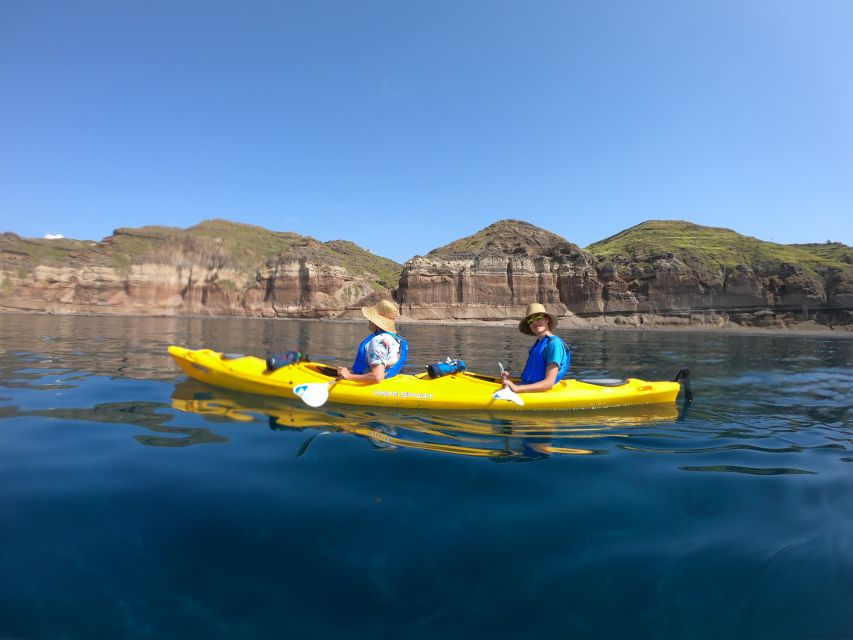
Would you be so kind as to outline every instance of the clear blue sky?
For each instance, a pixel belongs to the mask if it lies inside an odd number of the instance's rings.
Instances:
[[[60,235],[98,240],[119,227],[159,224],[186,227],[213,216],[325,239],[345,238],[399,262],[476,231],[501,218],[520,218],[584,246],[648,219],[685,219],[783,243],[837,241],[853,244],[853,2],[846,0],[457,1],[388,1],[0,0],[0,228],[26,236]]]

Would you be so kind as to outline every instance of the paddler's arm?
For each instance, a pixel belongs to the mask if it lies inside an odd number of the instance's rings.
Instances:
[[[370,372],[362,374],[353,374],[348,368],[344,367],[338,368],[338,376],[345,380],[374,384],[384,381],[386,370],[385,364],[380,364],[372,365]]]
[[[547,391],[554,387],[559,370],[559,365],[556,363],[549,363],[546,368],[546,375],[544,379],[535,383],[525,384],[517,384],[508,379],[504,379],[505,386],[517,393]]]

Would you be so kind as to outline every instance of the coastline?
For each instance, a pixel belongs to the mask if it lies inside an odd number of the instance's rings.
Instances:
[[[577,331],[585,332],[592,331],[617,332],[650,332],[673,333],[693,332],[716,333],[728,333],[748,335],[781,336],[814,336],[818,335],[853,338],[853,327],[847,326],[832,328],[810,321],[791,326],[751,327],[730,323],[723,325],[666,325],[662,324],[633,326],[602,322],[596,323],[590,322],[588,326],[568,326],[558,325],[557,332],[566,333]],[[481,327],[500,326],[515,327],[518,321],[502,320],[491,321],[459,320],[438,321],[434,320],[411,320],[399,319],[398,324],[402,326],[411,325],[421,326],[444,325]],[[357,320],[348,320],[330,319],[322,321],[345,322],[360,322]]]
[[[597,331],[613,332],[710,333],[724,333],[766,336],[811,336],[853,338],[853,325],[828,326],[812,321],[802,321],[789,324],[763,327],[740,325],[730,321],[723,324],[671,324],[663,323],[621,324],[602,318],[579,318],[575,316],[564,316],[559,318],[558,333]],[[228,315],[186,314],[175,315],[143,314],[113,314],[84,312],[62,313],[47,311],[28,311],[0,308],[0,315],[23,315],[69,317],[146,318],[236,320],[294,320],[323,323],[343,323],[358,324],[365,321],[360,318],[329,318],[271,317]],[[467,319],[463,320],[451,319],[444,320],[414,319],[400,317],[397,322],[401,326],[468,326],[476,328],[501,327],[515,327],[519,321],[513,319],[477,320]]]

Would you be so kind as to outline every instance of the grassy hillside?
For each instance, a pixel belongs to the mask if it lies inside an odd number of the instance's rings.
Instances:
[[[800,248],[811,254],[827,260],[841,262],[846,264],[853,265],[853,247],[848,246],[841,243],[826,242],[828,243],[806,244],[795,244],[789,246]]]
[[[465,237],[433,250],[428,255],[438,257],[479,254],[492,250],[507,254],[527,253],[533,255],[552,255],[556,253],[572,253],[580,250],[579,248],[558,235],[522,221],[509,219],[499,221],[470,236]]]
[[[363,276],[370,280],[377,280],[379,284],[387,288],[392,288],[397,286],[402,269],[402,265],[384,257],[378,256],[369,251],[364,249],[352,242],[343,240],[334,240],[324,244],[340,259],[342,265],[355,275]]]
[[[850,266],[841,261],[845,251],[849,254],[850,248],[843,245],[787,245],[777,244],[742,235],[726,228],[708,227],[682,221],[647,221],[589,246],[585,249],[597,257],[612,257],[620,255],[641,260],[663,254],[672,253],[686,262],[699,262],[708,266],[733,267],[739,264],[773,266],[785,263],[798,265],[810,270],[829,267],[846,269]]]
[[[179,232],[178,228],[159,226],[148,226],[137,228],[120,228],[115,230],[112,235],[93,246],[87,251],[74,255],[87,262],[122,269],[126,269],[132,264],[152,254],[162,241]]]
[[[320,260],[326,260],[330,264],[338,264],[348,270],[351,274],[380,282],[383,286],[390,287],[396,286],[403,265],[372,253],[349,241],[337,240],[323,243],[309,237],[290,232],[276,232],[257,226],[220,220],[207,220],[183,232],[188,235],[220,240],[222,247],[236,263],[247,268],[258,266],[280,255],[297,251],[303,254],[310,254]]]
[[[53,240],[22,238],[10,233],[0,234],[0,265],[26,273],[39,265],[79,267],[85,265],[109,266],[123,270],[135,263],[161,259],[179,250],[188,240],[197,247],[209,248],[221,253],[233,267],[251,271],[282,255],[297,253],[310,256],[321,263],[344,266],[353,276],[363,277],[379,289],[396,287],[403,265],[372,253],[349,241],[337,240],[325,243],[291,232],[276,232],[257,226],[215,219],[206,221],[187,229],[158,226],[116,229],[113,234],[99,242],[64,239]]]
[[[15,263],[28,268],[39,265],[58,266],[71,255],[94,246],[95,242],[82,241],[70,239],[60,239],[50,240],[38,238],[23,238],[11,233],[2,233],[0,237],[0,265]]]
[[[321,245],[318,241],[290,232],[276,232],[257,226],[217,219],[204,221],[181,232],[178,236],[185,236],[215,240],[219,243],[224,253],[228,254],[235,265],[242,268],[251,269],[261,266],[269,260],[298,246]]]

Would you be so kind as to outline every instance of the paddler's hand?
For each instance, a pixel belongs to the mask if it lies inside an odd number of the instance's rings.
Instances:
[[[339,367],[337,370],[337,376],[342,379],[346,380],[350,379],[352,374],[348,368],[344,367]]]
[[[504,379],[504,387],[509,389],[514,392],[517,393],[519,392],[517,385],[506,377]]]

